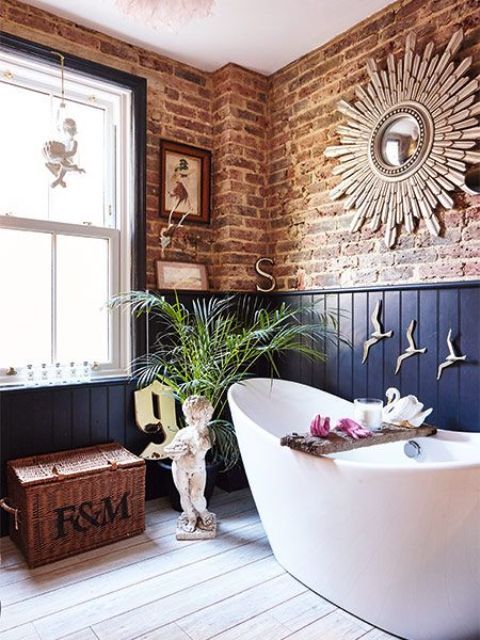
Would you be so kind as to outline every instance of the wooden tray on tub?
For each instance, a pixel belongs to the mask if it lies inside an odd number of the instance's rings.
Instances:
[[[371,437],[356,439],[340,431],[332,431],[325,437],[314,436],[308,433],[300,434],[294,432],[282,437],[280,441],[281,445],[313,455],[319,456],[372,446],[434,435],[438,431],[435,427],[425,424],[419,427],[403,427],[383,422],[381,430],[373,431]]]

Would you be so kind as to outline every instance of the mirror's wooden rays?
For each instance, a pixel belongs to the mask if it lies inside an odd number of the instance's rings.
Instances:
[[[333,200],[346,196],[344,203],[347,210],[355,209],[350,229],[355,233],[367,220],[372,231],[385,225],[385,244],[391,248],[396,241],[398,229],[404,226],[408,233],[413,233],[421,219],[432,235],[438,235],[441,227],[436,214],[438,205],[448,208],[453,207],[453,201],[449,193],[459,188],[469,193],[473,193],[465,184],[467,163],[480,163],[480,152],[475,149],[480,133],[479,121],[480,103],[475,101],[475,93],[480,89],[480,77],[470,79],[466,73],[472,65],[472,58],[468,57],[458,63],[451,61],[462,45],[463,33],[461,29],[454,33],[442,54],[434,54],[434,45],[430,41],[421,54],[415,52],[416,36],[412,33],[407,36],[403,58],[397,61],[391,53],[387,58],[386,69],[379,69],[374,59],[367,60],[367,71],[370,81],[365,87],[355,87],[355,102],[340,101],[337,108],[348,120],[337,128],[341,144],[325,149],[326,157],[339,159],[340,164],[333,168],[333,174],[341,177],[340,183],[329,193]],[[394,165],[385,161],[378,144],[395,121],[408,116],[417,120],[420,130],[419,146],[404,162]]]

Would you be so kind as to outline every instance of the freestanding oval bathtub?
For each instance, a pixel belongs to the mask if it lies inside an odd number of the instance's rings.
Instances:
[[[408,640],[480,640],[480,434],[439,431],[435,437],[417,439],[423,451],[420,461],[405,457],[403,443],[380,445],[324,457],[315,457],[280,446],[279,438],[288,432],[305,432],[314,413],[329,415],[334,419],[353,416],[353,404],[325,392],[300,384],[277,380],[253,379],[231,387],[229,402],[247,475],[258,510],[275,556],[285,569],[304,584],[331,602],[375,626]]]

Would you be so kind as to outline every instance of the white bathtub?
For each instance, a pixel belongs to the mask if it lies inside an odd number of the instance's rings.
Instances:
[[[408,640],[480,640],[480,435],[441,431],[434,437],[417,439],[423,450],[423,461],[408,459],[403,452],[404,443],[381,445],[327,457],[315,457],[280,446],[279,437],[289,432],[305,432],[314,413],[329,415],[333,418],[353,417],[353,404],[317,389],[290,382],[254,379],[230,388],[229,402],[247,475],[258,510],[276,558],[287,571],[318,594],[369,623]]]

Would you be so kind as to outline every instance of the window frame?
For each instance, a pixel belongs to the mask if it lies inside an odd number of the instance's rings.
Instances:
[[[8,54],[19,54],[31,58],[33,64],[40,62],[52,66],[52,73],[58,73],[58,53],[65,55],[65,73],[73,72],[76,77],[85,77],[85,83],[107,83],[130,91],[128,110],[128,128],[122,127],[117,133],[121,138],[117,147],[130,150],[129,158],[123,156],[118,163],[118,177],[117,192],[121,188],[124,207],[117,211],[126,232],[121,234],[116,228],[100,227],[2,215],[3,227],[57,233],[64,229],[65,234],[107,238],[112,242],[111,261],[109,277],[112,290],[146,289],[146,229],[145,214],[146,192],[146,79],[62,52],[53,52],[48,48],[8,34],[0,34],[0,48]],[[145,351],[146,341],[145,323],[129,319],[128,314],[115,312],[111,323],[117,323],[118,341],[115,361],[105,368],[100,367],[95,373],[95,377],[122,377],[128,374],[128,367],[132,358]],[[0,383],[18,384],[13,378],[0,375]],[[114,263],[119,266],[121,257],[129,256],[122,269],[114,268]],[[124,180],[128,173],[130,180]]]

